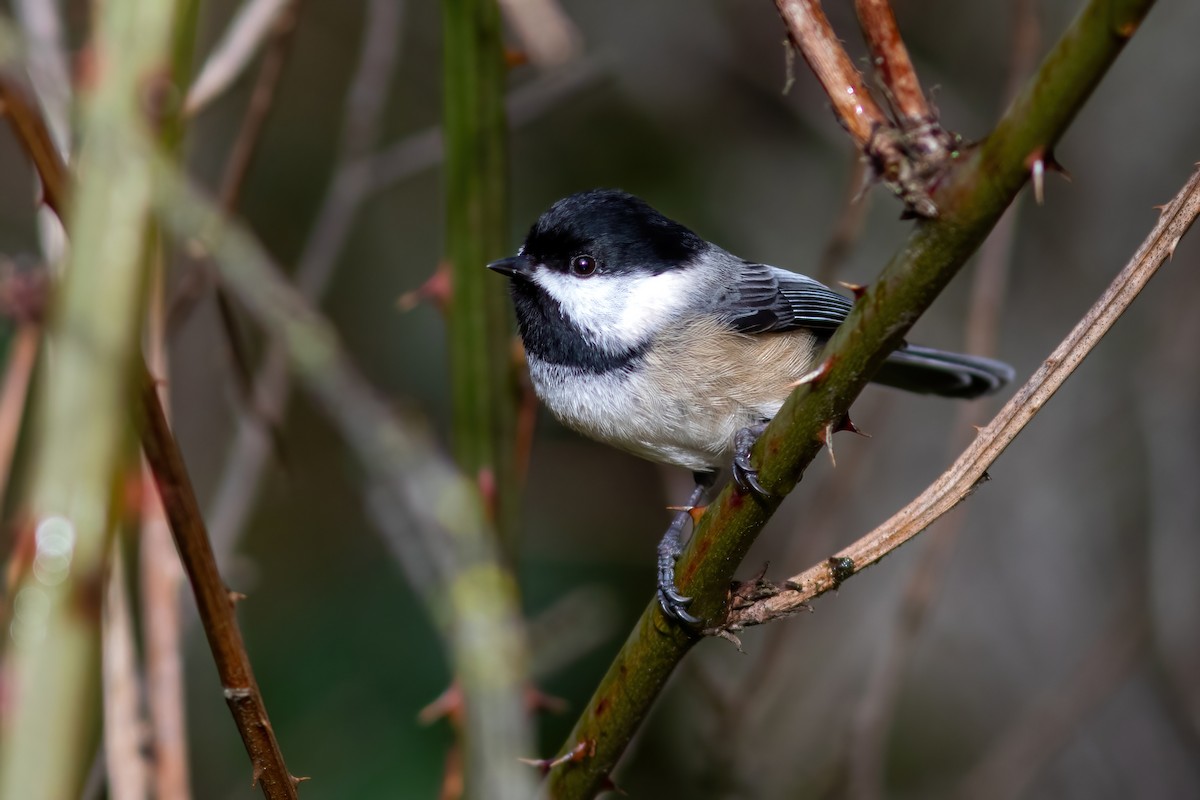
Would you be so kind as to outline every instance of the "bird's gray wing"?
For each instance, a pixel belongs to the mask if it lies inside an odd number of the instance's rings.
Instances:
[[[782,332],[802,327],[831,332],[839,326],[852,308],[851,301],[811,278],[767,265],[744,261],[734,281],[720,290],[714,299],[714,310],[721,314],[735,330],[748,333]]]

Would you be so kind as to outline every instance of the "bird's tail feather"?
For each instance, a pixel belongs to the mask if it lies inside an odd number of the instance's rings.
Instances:
[[[913,392],[968,399],[990,394],[998,390],[1013,379],[1014,371],[1010,366],[996,360],[912,345],[906,345],[891,354],[873,378],[874,382]]]

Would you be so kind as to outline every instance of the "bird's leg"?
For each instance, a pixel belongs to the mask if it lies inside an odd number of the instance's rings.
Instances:
[[[752,464],[750,458],[750,451],[757,440],[767,428],[767,422],[762,422],[755,425],[746,427],[739,430],[734,436],[734,454],[732,462],[732,477],[737,487],[742,494],[753,492],[761,497],[768,497],[770,493],[758,482],[758,471]]]
[[[684,527],[691,518],[690,509],[700,505],[715,475],[698,473],[695,476],[697,484],[688,502],[688,506],[678,512],[660,542],[658,548],[658,569],[657,594],[659,603],[665,615],[686,625],[693,626],[700,624],[701,620],[685,610],[693,599],[681,594],[675,582],[675,565],[682,552],[682,540]]]

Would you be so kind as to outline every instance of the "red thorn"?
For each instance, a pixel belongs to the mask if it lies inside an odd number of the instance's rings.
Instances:
[[[601,791],[612,791],[624,796],[628,796],[628,793],[616,784],[611,777],[606,775],[601,782]]]
[[[440,695],[418,712],[417,719],[423,724],[427,725],[443,718],[449,719],[453,724],[457,725],[462,721],[464,714],[464,699],[458,684],[454,682]]]
[[[870,434],[865,433],[854,424],[847,413],[834,425],[834,432],[840,432],[844,431],[853,433],[866,438],[871,438]]]
[[[597,742],[593,739],[585,739],[576,744],[573,748],[562,755],[552,759],[539,759],[519,758],[521,763],[538,768],[543,775],[547,774],[552,768],[569,763],[578,763],[595,755]]]
[[[504,52],[505,67],[510,69],[527,64],[529,61],[528,55],[525,51],[506,48]]]
[[[834,357],[830,357],[821,363],[818,367],[799,377],[796,381],[791,384],[792,388],[807,384],[817,383],[827,375],[832,368],[834,361]]]
[[[289,775],[289,777],[292,782],[294,786],[298,786],[300,783],[307,782],[312,780],[311,776],[297,776]]]
[[[484,503],[484,507],[489,519],[494,521],[496,517],[498,494],[496,477],[493,469],[489,466],[484,466],[479,469],[476,476],[476,481]]]
[[[397,307],[404,312],[410,311],[420,303],[426,301],[431,303],[443,313],[448,309],[452,292],[450,263],[444,260],[439,262],[432,275],[419,287],[402,294],[396,301]]]
[[[570,705],[565,699],[545,693],[535,686],[530,685],[525,688],[525,702],[528,709],[532,712],[544,711],[556,714],[560,714],[566,711]]]
[[[1053,149],[1047,149],[1043,156],[1045,168],[1049,171],[1055,172],[1063,176],[1067,181],[1071,181],[1072,177],[1070,173],[1057,159]]]
[[[853,295],[855,301],[859,300],[864,296],[867,291],[868,287],[867,285],[841,281],[838,281],[838,284],[850,291]]]

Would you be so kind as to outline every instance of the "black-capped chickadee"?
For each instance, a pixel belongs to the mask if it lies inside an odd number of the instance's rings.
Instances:
[[[651,460],[692,469],[698,484],[689,504],[697,505],[718,470],[730,464],[741,490],[759,489],[748,452],[757,434],[778,411],[799,378],[810,371],[823,344],[851,311],[851,301],[809,277],[734,256],[625,192],[601,189],[577,193],[555,203],[534,223],[517,255],[486,266],[511,278],[511,294],[532,382],[538,397],[563,424],[587,436]],[[909,391],[972,399],[997,390],[1014,376],[1011,367],[993,360],[906,345],[894,352],[872,380]],[[668,617],[695,624],[673,580],[686,514],[678,515],[659,547],[658,599]]]

